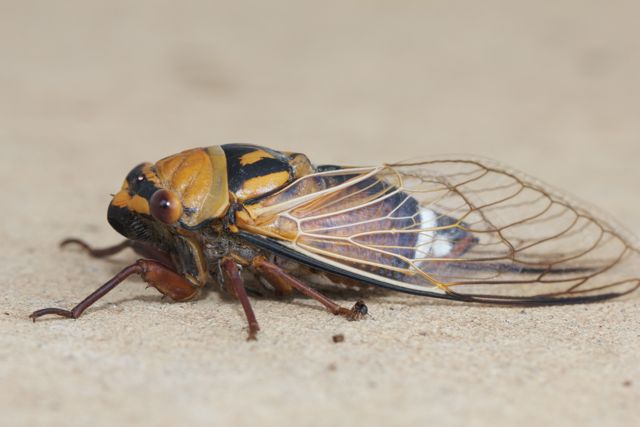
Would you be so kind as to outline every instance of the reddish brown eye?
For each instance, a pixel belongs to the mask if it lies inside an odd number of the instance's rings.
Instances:
[[[177,222],[182,215],[183,211],[181,202],[178,199],[173,192],[165,189],[155,191],[150,200],[150,210],[153,217],[166,224],[173,224]]]

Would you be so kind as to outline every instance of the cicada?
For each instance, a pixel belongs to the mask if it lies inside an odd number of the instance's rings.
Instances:
[[[95,249],[74,238],[62,243],[79,243],[94,257],[108,256],[129,247],[144,257],[120,272],[71,310],[48,308],[32,313],[33,320],[48,313],[74,319],[128,276],[136,274],[172,300],[183,301],[195,298],[206,285],[215,284],[240,300],[248,321],[249,338],[254,339],[259,328],[246,288],[286,295],[296,290],[324,305],[331,313],[355,320],[367,314],[367,307],[361,300],[349,308],[340,306],[312,286],[318,276],[340,286],[375,286],[417,295],[461,301],[501,304],[557,304],[591,302],[624,295],[640,287],[638,249],[620,228],[532,178],[485,160],[439,158],[366,167],[314,165],[304,154],[278,151],[253,145],[233,144],[188,150],[132,169],[108,207],[108,222],[128,240],[111,248]]]

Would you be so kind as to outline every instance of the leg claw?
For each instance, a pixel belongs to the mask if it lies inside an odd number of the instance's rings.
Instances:
[[[249,332],[247,337],[247,341],[256,341],[257,339],[257,334],[260,329],[259,325],[256,323],[251,323],[249,326]]]
[[[345,316],[348,320],[352,321],[359,320],[365,317],[368,312],[368,308],[365,303],[361,299],[355,303],[351,309],[340,308],[337,314]]]

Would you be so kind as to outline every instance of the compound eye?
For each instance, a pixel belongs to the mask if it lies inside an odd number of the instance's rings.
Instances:
[[[150,210],[153,217],[166,224],[174,224],[179,220],[183,212],[182,205],[174,193],[165,189],[155,191],[150,200]]]

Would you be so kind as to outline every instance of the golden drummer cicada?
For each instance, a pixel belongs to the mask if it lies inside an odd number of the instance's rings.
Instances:
[[[112,248],[94,249],[74,238],[62,243],[79,243],[94,257],[104,257],[129,247],[144,257],[123,270],[71,310],[49,308],[33,312],[32,319],[51,313],[73,319],[130,275],[137,274],[163,294],[177,301],[191,300],[208,283],[217,283],[240,300],[249,323],[249,338],[254,338],[259,327],[246,293],[243,270],[257,277],[246,285],[284,295],[295,290],[319,301],[331,312],[354,320],[366,314],[368,308],[360,301],[351,308],[343,308],[309,285],[318,274],[341,286],[364,284],[420,295],[453,300],[502,304],[548,304],[589,302],[627,294],[640,286],[638,250],[612,225],[527,176],[482,160],[440,159],[366,167],[315,166],[302,154],[277,151],[252,145],[233,144],[188,150],[156,162],[137,165],[129,174],[108,207],[108,222],[128,240]]]

